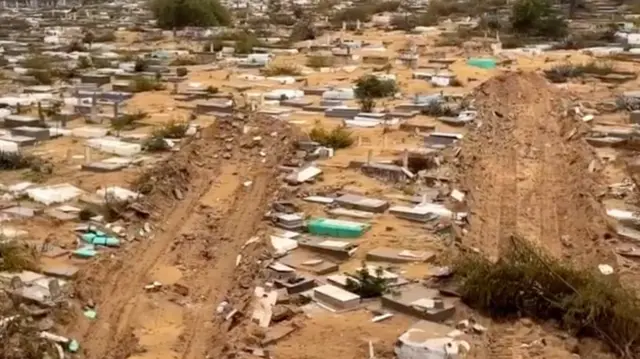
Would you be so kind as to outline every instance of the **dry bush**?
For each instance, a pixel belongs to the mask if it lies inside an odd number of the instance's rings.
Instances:
[[[262,74],[266,76],[300,76],[301,74],[300,68],[294,64],[271,64],[261,70]]]
[[[454,263],[456,277],[460,284],[459,291],[464,302],[497,318],[506,318],[524,316],[542,320],[556,320],[564,329],[574,333],[596,337],[604,341],[623,358],[638,358],[640,354],[640,344],[637,340],[640,336],[640,300],[631,292],[624,288],[614,276],[604,277],[592,269],[577,269],[560,260],[550,257],[539,248],[520,238],[512,237],[498,261],[494,262],[472,251],[460,255]]]
[[[320,143],[321,145],[335,149],[348,148],[355,142],[352,136],[352,133],[342,126],[338,126],[329,131],[324,127],[318,124],[309,133],[310,140]]]
[[[34,251],[30,250],[28,247],[19,245],[18,243],[11,241],[7,241],[4,237],[0,243],[0,270],[14,272],[25,270],[33,270],[37,268],[37,258]]]

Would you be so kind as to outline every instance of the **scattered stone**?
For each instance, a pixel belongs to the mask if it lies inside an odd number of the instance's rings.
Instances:
[[[173,193],[176,199],[181,200],[185,199],[184,198],[183,194],[181,190],[177,188],[174,188],[173,191]]]

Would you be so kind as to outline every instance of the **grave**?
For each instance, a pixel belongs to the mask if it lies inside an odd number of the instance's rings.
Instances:
[[[361,298],[357,295],[335,286],[327,284],[315,288],[313,294],[315,300],[335,310],[347,310],[356,308],[360,304]]]
[[[413,316],[418,318],[435,322],[442,322],[452,317],[455,312],[455,306],[456,300],[452,298],[441,297],[438,290],[428,288],[419,283],[402,286],[397,288],[394,293],[384,294],[381,299],[381,303],[383,307],[405,314]]]
[[[390,213],[391,213],[397,217],[417,222],[424,223],[428,222],[437,218],[438,217],[427,208],[418,206],[414,207],[400,206],[394,206],[389,209]]]
[[[405,249],[399,249],[387,247],[377,247],[367,253],[366,259],[372,261],[379,261],[395,263],[420,262],[424,262],[432,260],[435,256],[434,252],[422,251],[413,251]]]
[[[287,279],[279,279],[274,281],[275,287],[278,288],[285,288],[288,294],[295,294],[307,291],[312,289],[316,287],[316,283],[314,279],[304,277],[297,276]]]
[[[272,217],[276,226],[289,230],[301,230],[304,226],[304,217],[299,214],[293,214],[277,213]]]
[[[71,265],[62,265],[55,264],[57,265],[49,265],[42,268],[42,272],[47,275],[54,277],[62,278],[67,279],[74,278],[78,272],[79,268],[75,266]]]
[[[82,170],[99,173],[106,173],[119,171],[129,166],[127,164],[115,163],[100,161],[96,162],[85,164],[81,165]]]
[[[26,137],[33,138],[37,141],[47,141],[50,137],[50,132],[48,128],[37,127],[25,126],[16,127],[11,129],[11,135],[15,137]]]
[[[316,275],[323,275],[337,271],[339,267],[336,263],[305,251],[300,250],[296,250],[279,259],[279,262],[287,266]]]
[[[338,260],[346,260],[352,257],[358,249],[358,245],[352,242],[341,240],[323,238],[313,237],[306,237],[298,239],[298,245],[303,248],[322,254],[327,255]]]
[[[13,128],[26,126],[33,127],[40,127],[43,122],[38,118],[33,116],[21,115],[10,115],[5,117],[4,122],[4,128]]]
[[[88,138],[96,138],[105,137],[109,129],[104,128],[89,126],[85,126],[72,129],[71,134],[73,137]]]
[[[0,140],[3,141],[15,143],[18,147],[34,146],[37,142],[35,138],[23,136],[15,135],[7,134],[9,135],[4,135],[0,136]]]
[[[386,201],[378,199],[369,198],[362,196],[350,194],[345,194],[335,199],[336,203],[345,208],[352,209],[376,213],[382,213],[389,208],[389,203]]]
[[[95,73],[91,73],[89,74],[85,74],[81,75],[81,83],[86,84],[95,84],[99,86],[105,85],[110,83],[111,79],[112,78],[108,75]]]
[[[102,152],[113,154],[121,156],[133,156],[142,152],[142,148],[140,144],[129,143],[121,141],[117,139],[101,138],[92,138],[87,141],[87,146],[98,150]]]

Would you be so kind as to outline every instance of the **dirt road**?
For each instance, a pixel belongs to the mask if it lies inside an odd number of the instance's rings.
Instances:
[[[482,126],[464,140],[461,173],[461,184],[470,191],[471,231],[465,242],[493,256],[498,256],[500,246],[513,234],[535,242],[556,256],[564,255],[581,262],[595,255],[600,256],[598,243],[604,239],[607,228],[601,207],[594,194],[598,192],[598,184],[587,168],[593,156],[588,146],[578,135],[570,136],[581,124],[563,113],[562,94],[548,84],[544,78],[534,73],[510,73],[491,79],[477,89],[476,103]]]
[[[155,236],[126,249],[127,253],[119,253],[117,261],[109,260],[96,264],[82,279],[78,289],[81,300],[94,300],[98,309],[98,319],[92,322],[80,320],[80,325],[73,331],[83,347],[84,357],[89,359],[164,358],[204,359],[211,348],[214,358],[220,358],[228,340],[223,322],[216,319],[215,308],[225,299],[240,310],[246,307],[253,291],[253,281],[259,273],[255,257],[263,251],[261,241],[243,248],[245,243],[259,231],[265,209],[278,187],[277,165],[288,151],[292,138],[287,125],[260,118],[248,128],[243,123],[220,121],[157,170],[148,180],[156,185],[147,201],[157,215]],[[164,284],[160,292],[147,292],[143,287],[156,280]],[[176,200],[173,188],[179,188],[183,198]],[[240,265],[235,265],[240,254]],[[141,352],[138,343],[145,347]]]

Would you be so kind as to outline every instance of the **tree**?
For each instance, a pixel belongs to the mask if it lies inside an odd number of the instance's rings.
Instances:
[[[564,18],[553,8],[553,4],[548,0],[518,0],[513,4],[510,20],[511,26],[514,32],[532,36],[542,36],[556,39],[566,36],[567,32],[567,24]]]
[[[157,25],[161,28],[175,31],[187,26],[205,27],[214,26],[227,26],[231,24],[231,16],[228,10],[221,4],[219,0],[152,0],[151,9],[157,21]]]
[[[375,100],[378,99],[394,95],[397,91],[397,87],[395,81],[391,80],[382,80],[373,75],[365,75],[356,80],[355,97],[361,105],[362,111],[368,112],[372,111],[375,106]]]

